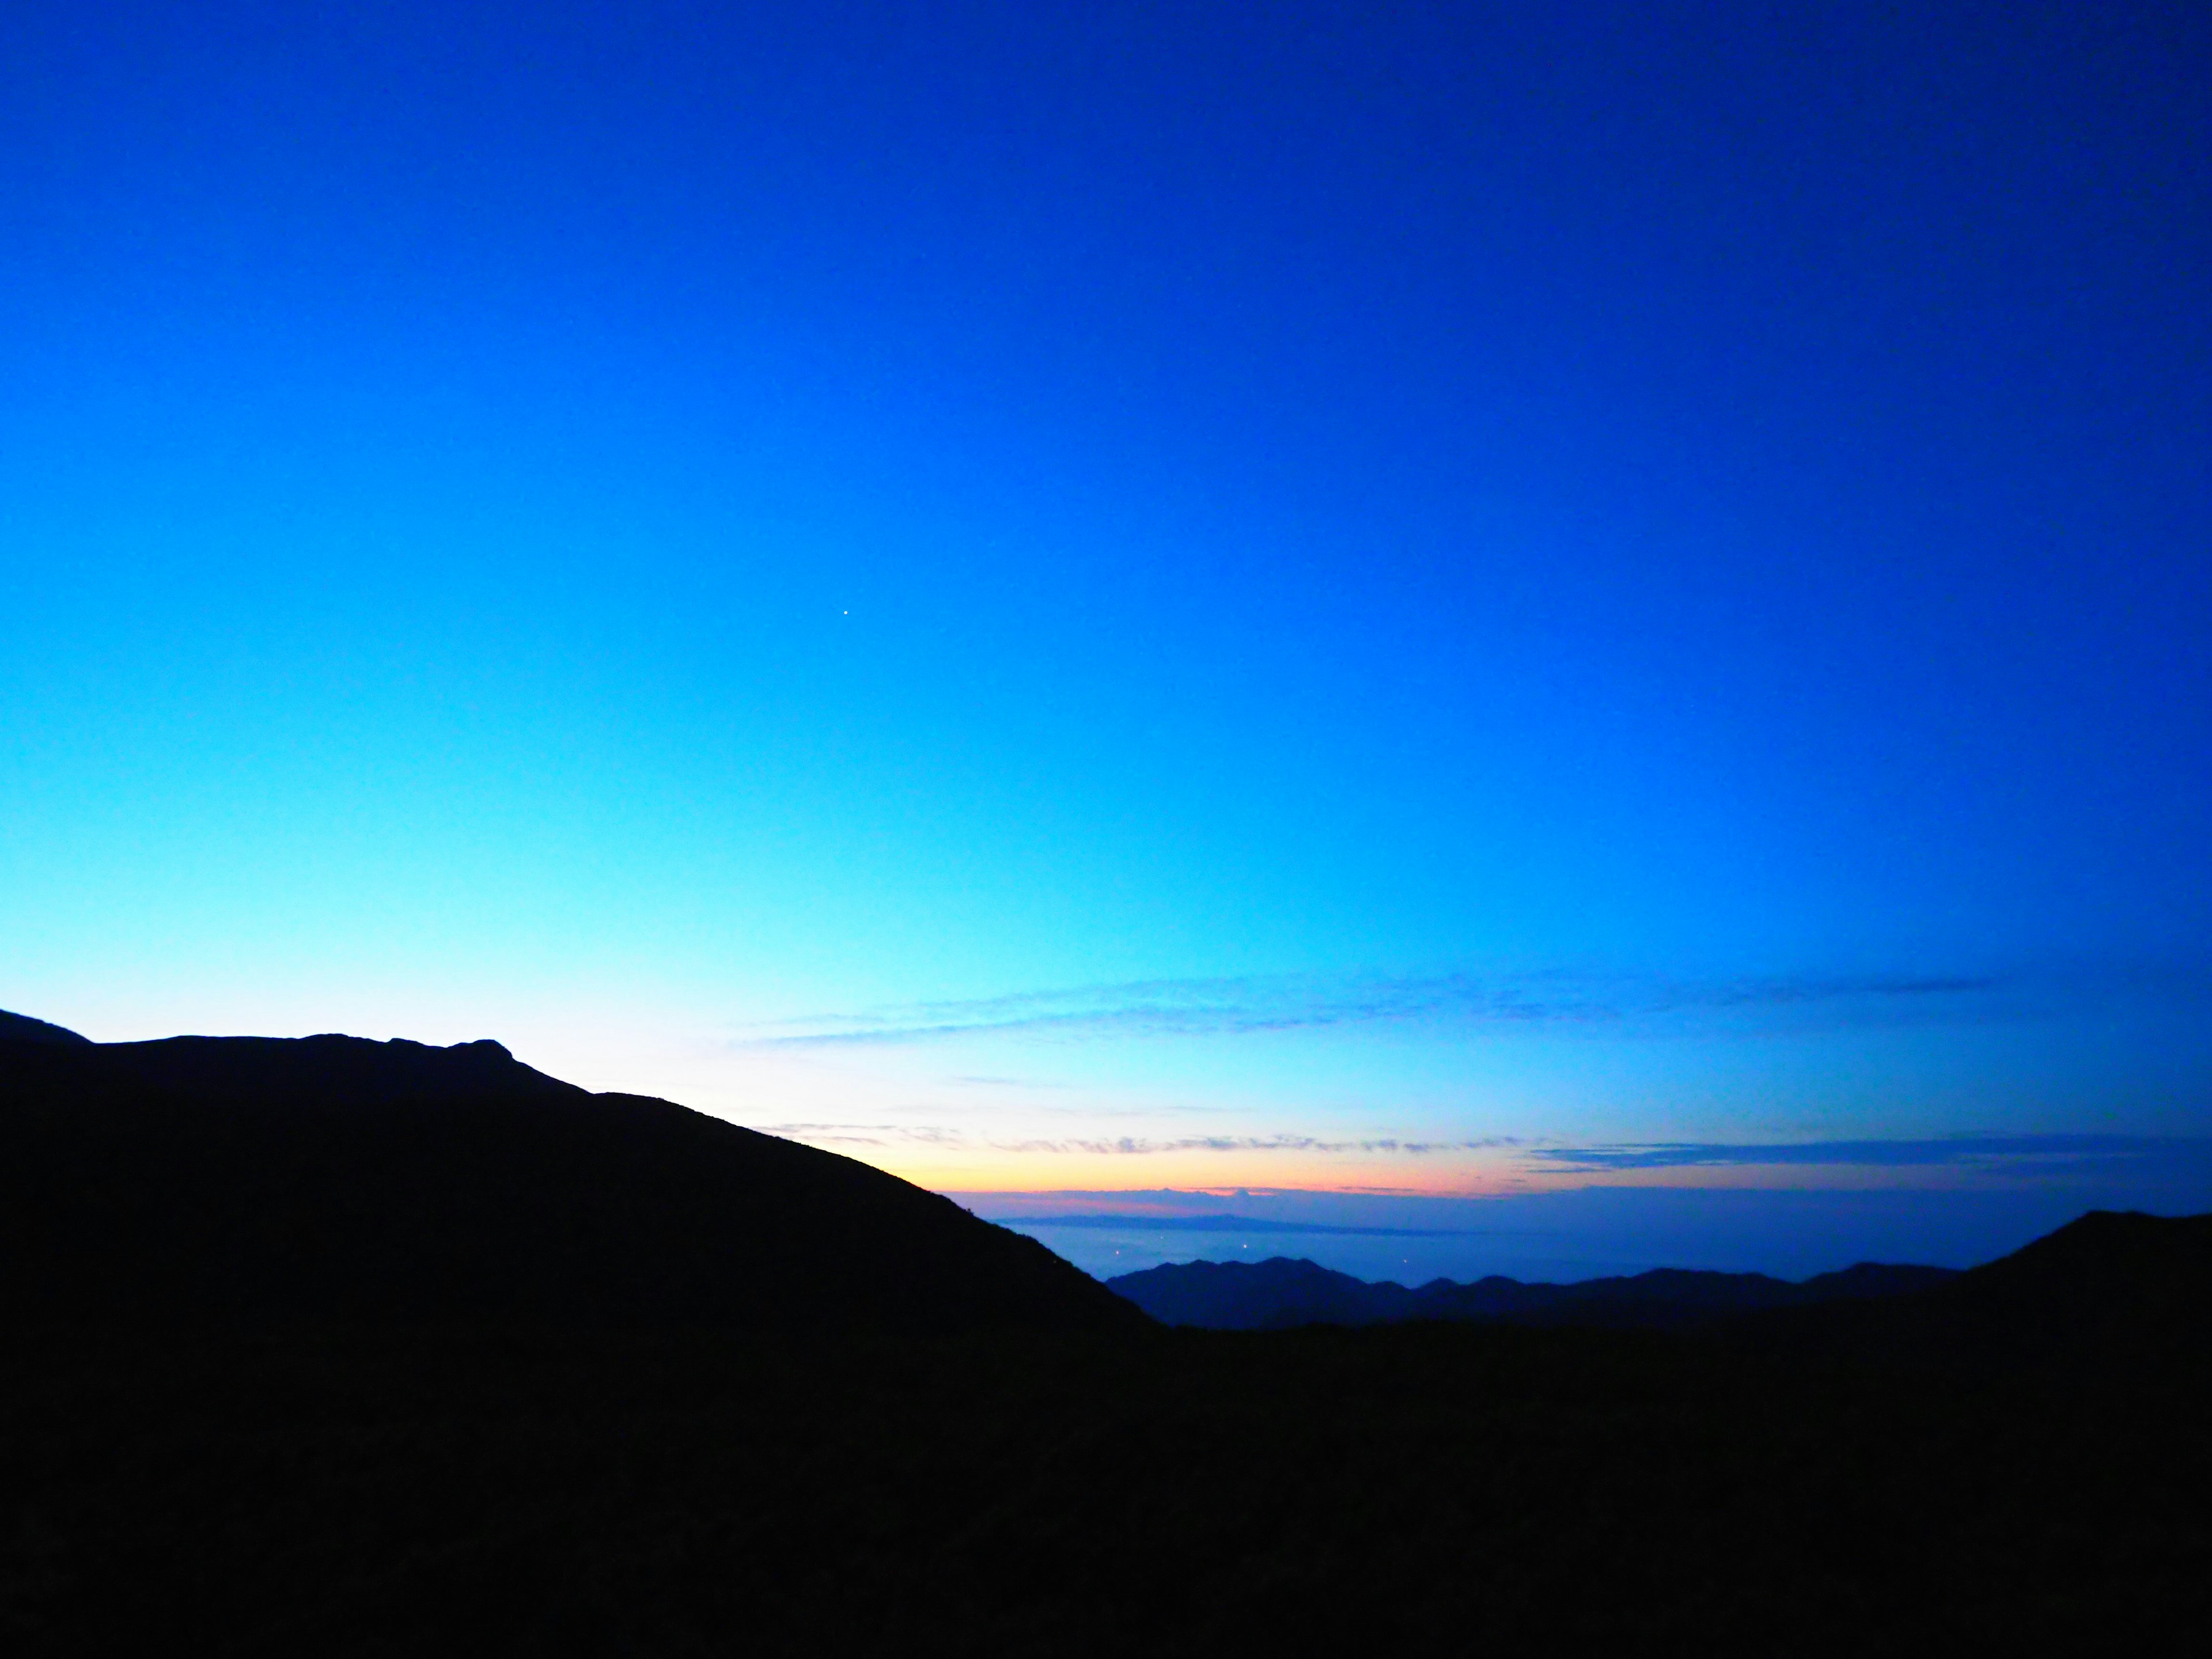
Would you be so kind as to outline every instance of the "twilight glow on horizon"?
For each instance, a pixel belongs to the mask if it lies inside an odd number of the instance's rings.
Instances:
[[[107,5],[0,18],[0,1005],[112,1042],[190,1031],[497,1040],[556,1077],[678,1100],[1021,1213],[1233,1193],[1418,1200],[1603,1189],[2081,1194],[2169,1209],[2212,1204],[2212,24],[2196,9],[1313,5]]]

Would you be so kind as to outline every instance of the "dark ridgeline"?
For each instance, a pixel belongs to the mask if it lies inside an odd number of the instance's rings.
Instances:
[[[1795,1286],[1752,1275],[1661,1273],[1583,1285],[1371,1286],[1297,1262],[1139,1276],[1213,1319],[1258,1285],[1328,1328],[1171,1332],[1033,1243],[861,1164],[635,1097],[589,1094],[521,1066],[495,1044],[191,1039],[91,1046],[45,1027],[0,1053],[0,1651],[30,1656],[161,1650],[184,1638],[238,1655],[930,1652],[1202,1655],[1345,1651],[2156,1651],[2212,1620],[2211,1445],[2203,1310],[2212,1304],[2212,1220],[2093,1214],[2001,1261],[1929,1285],[1923,1270],[1862,1268]]]
[[[0,1040],[91,1047],[90,1040],[64,1028],[27,1016],[0,1011]]]
[[[1369,1282],[1300,1260],[1276,1257],[1255,1263],[1199,1261],[1166,1265],[1110,1279],[1108,1285],[1164,1324],[1224,1330],[1268,1330],[1319,1324],[1357,1326],[1421,1321],[1489,1322],[1617,1329],[1685,1330],[1748,1313],[1841,1301],[1893,1297],[1932,1288],[1955,1277],[1951,1269],[1865,1263],[1796,1283],[1759,1274],[1668,1269],[1567,1284],[1526,1283],[1498,1275],[1466,1284],[1439,1279],[1413,1289],[1390,1281]]]
[[[330,1035],[296,1040],[193,1037],[99,1045],[14,1016],[0,1046],[0,1312],[12,1321],[543,1322],[624,1326],[849,1324],[932,1331],[1011,1325],[1119,1329],[1144,1323],[1133,1309],[1034,1241],[980,1220],[948,1200],[851,1159],[754,1132],[653,1098],[590,1092],[534,1072],[489,1040],[446,1048]]]
[[[0,1016],[0,1316],[34,1322],[347,1322],[850,1328],[927,1333],[1021,1325],[1111,1331],[1163,1324],[1244,1331],[1442,1321],[1658,1331],[1711,1329],[1828,1356],[2035,1362],[2087,1353],[2150,1354],[2200,1330],[2212,1283],[2212,1222],[2093,1214],[2005,1260],[1968,1272],[1867,1264],[1795,1284],[1763,1275],[1668,1270],[1571,1284],[1370,1284],[1304,1261],[1170,1265],[1098,1284],[1036,1243],[867,1165],[644,1097],[592,1093],[534,1071],[489,1040],[448,1048],[330,1036],[298,1039],[185,1037],[105,1045],[22,1015]]]
[[[1318,1325],[1366,1326],[1431,1321],[1710,1334],[1730,1343],[1840,1360],[1953,1364],[1990,1369],[2158,1366],[2204,1356],[2212,1332],[2212,1216],[2163,1218],[2137,1213],[2092,1212],[2003,1258],[1967,1271],[1867,1263],[1795,1283],[1761,1274],[1666,1270],[1562,1285],[1528,1284],[1497,1276],[1467,1285],[1440,1279],[1417,1288],[1364,1281],[1303,1260],[1171,1264],[1109,1279],[1109,1285],[1164,1324],[1220,1330],[1259,1331]]]
[[[1998,1376],[2039,1372],[2169,1375],[2201,1369],[2212,1358],[2212,1214],[2168,1218],[2136,1212],[2092,1212],[2014,1252],[1917,1294],[1772,1310],[1729,1324],[1725,1334],[1739,1344],[1804,1357],[1861,1364],[1960,1366]]]

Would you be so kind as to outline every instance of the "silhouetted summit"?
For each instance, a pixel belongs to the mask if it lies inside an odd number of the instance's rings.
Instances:
[[[90,1040],[63,1027],[22,1015],[0,1011],[0,1040],[9,1040],[90,1046]]]
[[[532,1070],[489,1040],[446,1048],[328,1035],[297,1040],[189,1037],[119,1045],[72,1042],[0,1038],[0,1312],[15,1319],[497,1322],[641,1325],[856,1325],[930,1330],[998,1326],[1141,1327],[1136,1310],[1036,1242],[980,1220],[948,1200],[853,1160],[745,1129],[655,1098],[589,1092]]]
[[[1498,1275],[1464,1284],[1439,1279],[1413,1289],[1392,1282],[1369,1283],[1304,1261],[1277,1257],[1256,1263],[1197,1261],[1168,1265],[1112,1279],[1109,1286],[1164,1323],[1221,1329],[1267,1329],[1314,1324],[1368,1325],[1419,1320],[1472,1321],[1614,1328],[1684,1329],[1752,1311],[1901,1294],[1929,1289],[1956,1276],[1937,1267],[1868,1264],[1796,1283],[1761,1274],[1669,1269],[1567,1284],[1526,1283]]]
[[[1821,1308],[1780,1310],[1745,1322],[1743,1335],[1784,1347],[1911,1361],[1957,1361],[2124,1370],[2212,1359],[2212,1336],[2204,1313],[2212,1304],[2212,1214],[2169,1218],[2137,1212],[2092,1212],[1999,1260],[1978,1267],[1923,1294]]]

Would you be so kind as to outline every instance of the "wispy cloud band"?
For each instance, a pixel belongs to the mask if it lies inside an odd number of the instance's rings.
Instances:
[[[757,1126],[761,1132],[820,1145],[910,1146],[963,1148],[988,1152],[1140,1156],[1194,1152],[1233,1152],[1395,1153],[1418,1156],[1521,1146],[1524,1141],[1514,1137],[1428,1140],[1393,1137],[1332,1138],[1292,1133],[1169,1137],[1051,1137],[1010,1139],[971,1135],[951,1127],[892,1124],[789,1123]]]
[[[2210,1143],[2164,1138],[2075,1134],[2045,1134],[1786,1143],[1672,1143],[1644,1146],[1534,1146],[1524,1155],[1534,1164],[1564,1174],[1727,1167],[1838,1166],[1895,1168],[1990,1165],[2143,1159],[2202,1152]]]
[[[1258,977],[1129,982],[955,1001],[927,1002],[781,1022],[750,1029],[738,1040],[750,1047],[811,1047],[910,1043],[992,1036],[1078,1038],[1233,1035],[1385,1023],[1438,1022],[1503,1029],[1571,1026],[1656,1029],[1683,1017],[1744,1020],[1788,1014],[1849,1023],[1987,1016],[2018,981],[1996,975],[1945,974],[1748,976],[1702,980],[1555,971],[1509,975],[1346,979]]]
[[[1937,1138],[1817,1141],[1565,1145],[1517,1136],[1427,1139],[1389,1136],[1342,1137],[1290,1133],[1240,1135],[994,1138],[938,1126],[811,1124],[764,1125],[764,1131],[819,1145],[921,1148],[991,1154],[1125,1158],[1195,1153],[1436,1158],[1489,1155],[1485,1162],[1513,1166],[1531,1176],[1567,1176],[1717,1169],[1853,1168],[1899,1170],[1943,1167],[2021,1174],[2076,1171],[2123,1165],[2202,1164],[2212,1160],[2212,1139],[2108,1134],[1965,1135]]]

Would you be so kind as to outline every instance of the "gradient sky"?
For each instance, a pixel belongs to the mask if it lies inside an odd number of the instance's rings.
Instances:
[[[964,1192],[1311,1187],[1468,1194],[1601,1183],[1942,1187],[1966,1165],[1912,1147],[1975,1136],[1974,1180],[2054,1180],[2036,1149],[2181,1145],[2212,1130],[2212,15],[2198,6],[556,5],[106,5],[0,10],[0,1003],[112,1041],[192,1030],[497,1038],[556,1075],[673,1097]]]

